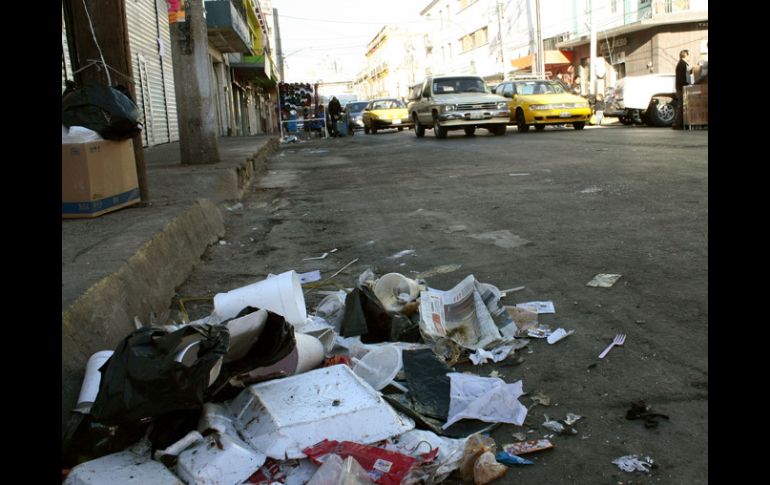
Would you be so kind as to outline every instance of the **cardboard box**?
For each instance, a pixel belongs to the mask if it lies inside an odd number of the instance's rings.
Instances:
[[[72,144],[62,144],[62,218],[86,218],[95,217],[139,202],[140,198],[133,146],[133,141],[131,139],[120,141],[100,141]]]

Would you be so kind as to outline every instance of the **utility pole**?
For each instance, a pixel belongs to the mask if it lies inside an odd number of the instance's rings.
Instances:
[[[539,76],[544,79],[545,77],[545,53],[543,49],[542,24],[541,20],[540,9],[540,0],[535,0],[536,8],[536,13],[537,35],[536,39],[537,45],[537,67]]]
[[[595,18],[593,10],[593,0],[589,0],[590,16],[590,61],[589,65],[590,73],[589,94],[596,94],[596,62],[597,40],[597,36],[595,26]]]
[[[278,67],[279,75],[279,79],[282,83],[285,81],[284,68],[284,57],[282,47],[281,37],[280,32],[278,10],[274,8],[273,13],[275,32],[276,54],[276,59]]]
[[[64,0],[66,25],[70,36],[68,44],[70,48],[72,65],[76,82],[82,86],[87,84],[116,85],[126,86],[133,99],[136,100],[135,84],[133,77],[124,0],[115,0],[107,2],[96,0]],[[144,205],[150,201],[141,132],[133,138],[133,145],[141,200]],[[97,59],[98,63],[87,67],[92,61]]]
[[[502,66],[501,76],[503,81],[506,79],[508,71],[510,70],[510,63],[508,59],[508,54],[505,45],[505,37],[503,33],[503,8],[502,0],[498,0],[497,3],[498,31],[498,41],[500,46]]]
[[[208,35],[203,0],[187,0],[185,4],[186,8],[185,20],[172,23],[170,28],[178,119],[180,135],[180,150],[182,165],[213,164],[220,161],[218,146],[218,131],[211,79],[209,75],[210,63],[208,52]]]

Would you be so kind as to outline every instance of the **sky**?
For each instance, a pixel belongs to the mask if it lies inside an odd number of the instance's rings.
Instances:
[[[285,64],[286,80],[290,82],[314,82],[329,75],[328,68],[333,68],[335,60],[340,79],[352,79],[364,67],[366,47],[383,26],[390,24],[420,22],[419,12],[429,4],[431,0],[272,0],[272,7],[277,10]]]

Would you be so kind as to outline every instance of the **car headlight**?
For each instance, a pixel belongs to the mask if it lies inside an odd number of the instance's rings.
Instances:
[[[454,111],[457,109],[456,105],[452,104],[446,104],[444,105],[443,106],[443,111],[445,112],[449,112]]]
[[[508,103],[506,102],[498,102],[497,105],[497,109],[501,110],[506,109],[507,109],[508,105]]]

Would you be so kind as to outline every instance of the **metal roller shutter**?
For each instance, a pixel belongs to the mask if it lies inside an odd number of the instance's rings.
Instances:
[[[149,146],[178,140],[178,133],[169,30],[165,0],[128,0],[125,4],[137,100],[138,105],[144,116],[143,145]]]

